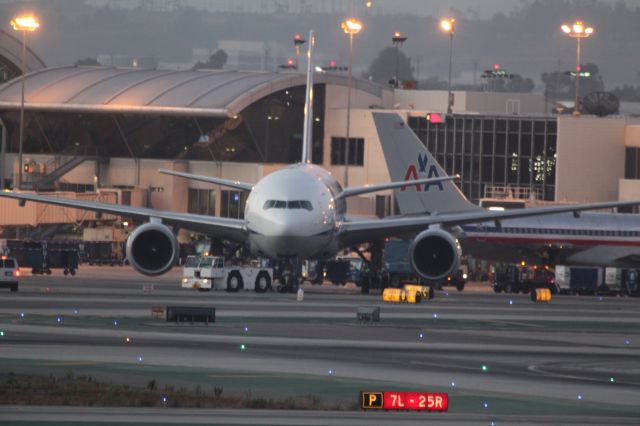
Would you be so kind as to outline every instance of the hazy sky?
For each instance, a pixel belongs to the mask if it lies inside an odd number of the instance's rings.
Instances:
[[[375,0],[376,6],[386,13],[413,13],[421,15],[429,15],[436,16],[445,15],[454,10],[459,10],[469,14],[473,13],[483,18],[488,18],[501,11],[507,13],[522,2],[519,0],[449,0],[445,1],[431,0]]]
[[[316,58],[320,61],[336,60],[343,65],[348,55],[348,44],[338,25],[352,6],[356,11],[354,15],[363,20],[365,29],[355,42],[354,69],[358,75],[365,71],[383,48],[391,45],[391,34],[399,30],[409,36],[401,51],[411,58],[416,77],[445,79],[448,67],[448,40],[438,28],[437,21],[453,11],[459,22],[455,39],[453,78],[459,81],[470,80],[475,73],[499,63],[507,70],[538,80],[543,72],[570,70],[575,66],[575,42],[562,34],[560,24],[566,20],[581,18],[596,27],[596,34],[583,44],[583,63],[597,63],[609,88],[618,84],[640,84],[640,0],[626,0],[629,9],[617,7],[621,0],[372,0],[374,6],[369,12],[364,8],[365,0],[4,0],[0,0],[0,16],[11,16],[29,7],[42,18],[42,29],[29,36],[29,44],[50,66],[67,65],[84,58],[121,55],[139,58],[152,57],[164,63],[191,64],[193,48],[217,49],[220,41],[270,42],[276,44],[282,54],[272,47],[264,48],[264,57],[293,56],[291,37],[296,32],[304,33],[313,27],[320,41]],[[10,32],[9,20],[5,19],[3,29]],[[188,7],[214,12],[205,13]]]

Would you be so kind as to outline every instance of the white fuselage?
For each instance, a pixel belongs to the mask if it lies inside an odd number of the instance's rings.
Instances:
[[[246,227],[251,251],[256,255],[275,259],[286,258],[308,259],[329,257],[335,255],[339,249],[335,236],[339,224],[344,216],[345,206],[343,201],[336,202],[336,195],[343,190],[332,175],[323,168],[309,164],[296,164],[265,176],[252,189],[247,199],[245,210]]]
[[[577,218],[570,213],[517,219],[504,220],[499,227],[492,222],[462,225],[461,242],[464,252],[478,258],[507,262],[552,263],[578,265],[623,267],[637,267],[640,263],[640,216],[633,214],[594,213],[583,213]]]

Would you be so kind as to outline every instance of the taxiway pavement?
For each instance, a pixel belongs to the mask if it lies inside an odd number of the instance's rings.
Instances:
[[[81,269],[76,277],[50,276],[24,276],[18,293],[0,293],[0,329],[6,333],[0,342],[0,373],[57,374],[72,372],[119,383],[144,386],[152,379],[163,385],[209,388],[224,387],[224,392],[281,398],[298,395],[314,395],[330,403],[357,404],[359,390],[405,390],[449,392],[451,410],[447,413],[265,412],[262,424],[383,424],[393,417],[393,424],[412,424],[426,420],[452,424],[518,423],[633,424],[640,420],[640,299],[558,296],[547,304],[535,304],[525,295],[492,294],[488,288],[476,287],[474,292],[438,292],[435,300],[418,305],[384,304],[378,294],[360,295],[355,288],[305,286],[304,301],[298,302],[293,294],[202,292],[180,288],[178,270],[158,279],[139,276],[127,268],[94,267]],[[0,421],[92,422],[101,416],[100,409],[21,406],[0,411]],[[217,321],[209,326],[168,323],[151,315],[151,307],[168,305],[215,306]],[[186,422],[179,421],[181,410],[150,411],[149,418],[132,409],[101,409],[114,413],[114,422],[137,423],[160,415],[166,423],[201,423],[210,413],[187,410]],[[380,323],[362,323],[355,320],[358,306],[380,306]],[[229,423],[246,424],[257,412],[218,411]]]

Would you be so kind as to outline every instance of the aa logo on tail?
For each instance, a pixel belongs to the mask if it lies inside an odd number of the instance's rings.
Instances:
[[[435,178],[439,177],[435,164],[428,164],[428,159],[427,154],[418,154],[417,166],[414,164],[410,164],[407,168],[404,179],[405,181],[416,180],[425,177],[424,174],[428,178]],[[415,184],[416,191],[420,192],[425,191],[429,191],[429,187],[434,184],[441,191],[445,190],[442,182],[436,182],[438,183],[424,184],[424,189],[421,184]],[[406,191],[407,186],[412,186],[410,185],[400,187],[400,191]]]

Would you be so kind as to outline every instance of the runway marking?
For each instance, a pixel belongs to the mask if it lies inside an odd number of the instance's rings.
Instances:
[[[102,364],[101,362],[93,361],[56,361],[52,362],[42,363],[42,365],[57,366],[63,366],[82,365],[95,365]]]
[[[530,327],[537,328],[547,328],[547,326],[543,325],[539,325],[528,323],[512,321],[494,321],[488,320],[487,323],[492,324],[496,324],[503,325],[507,324],[514,325]]]
[[[606,380],[599,378],[595,378],[584,376],[578,376],[569,374],[557,373],[551,372],[542,368],[538,365],[532,364],[527,367],[528,370],[537,373],[541,374],[544,376],[558,378],[570,379],[586,381],[601,383],[605,383]],[[625,382],[625,384],[630,385],[636,386],[640,385],[640,383],[630,382]]]
[[[246,374],[240,373],[238,374],[211,374],[207,375],[207,377],[212,378],[257,378],[276,377],[274,376],[280,377],[284,377],[280,374],[272,374],[268,373],[262,374]]]

